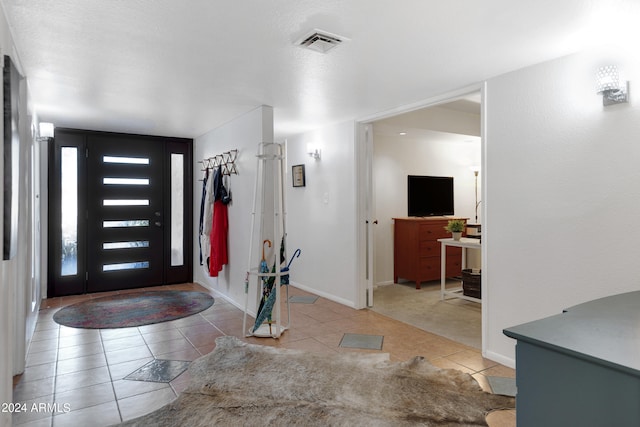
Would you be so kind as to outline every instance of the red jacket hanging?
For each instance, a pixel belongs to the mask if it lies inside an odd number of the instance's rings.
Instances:
[[[217,277],[219,272],[222,270],[222,266],[228,263],[227,237],[228,233],[228,207],[220,200],[216,200],[214,203],[214,210],[212,226],[212,230],[210,236],[210,248],[209,273],[211,277]]]
[[[231,202],[231,198],[222,182],[223,175],[219,166],[214,173],[214,194],[213,215],[210,237],[210,248],[209,275],[212,277],[217,277],[223,265],[228,264],[227,235],[228,235],[228,208],[227,204]]]

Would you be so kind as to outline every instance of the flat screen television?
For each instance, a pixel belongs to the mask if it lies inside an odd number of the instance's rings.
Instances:
[[[408,216],[413,217],[440,216],[454,214],[454,177],[448,177],[424,176],[408,175]]]

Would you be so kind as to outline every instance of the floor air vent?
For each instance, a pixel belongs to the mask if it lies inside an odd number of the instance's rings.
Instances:
[[[318,52],[325,53],[341,44],[346,38],[340,36],[316,29],[301,38],[297,43],[298,46],[313,50]]]

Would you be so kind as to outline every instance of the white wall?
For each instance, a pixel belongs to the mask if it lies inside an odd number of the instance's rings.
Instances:
[[[373,174],[375,217],[379,223],[375,228],[375,241],[374,285],[393,283],[393,217],[407,217],[407,175],[454,176],[454,199],[455,215],[470,218],[471,222],[475,222],[475,176],[469,167],[481,165],[481,144],[478,138],[434,132],[422,137],[400,136],[377,132],[374,124]],[[478,176],[478,188],[481,189],[481,175]],[[477,115],[476,120],[479,124],[481,118]],[[479,214],[478,222],[482,221]]]
[[[285,191],[288,257],[299,247],[303,254],[291,265],[291,284],[350,306],[357,305],[356,252],[355,151],[355,123],[350,121],[292,137],[286,142],[287,156]],[[240,307],[244,307],[244,285],[249,247],[251,217],[257,162],[255,155],[260,142],[273,140],[273,110],[269,107],[260,107],[194,140],[194,161],[236,148],[240,149],[237,164],[239,175],[230,177],[233,202],[229,207],[229,265],[225,266],[218,279],[209,277],[198,261],[197,225],[194,240],[194,280],[219,292]],[[306,164],[306,187],[292,188],[291,165]],[[194,190],[194,223],[198,225],[199,209],[202,189],[200,181],[195,181]],[[317,161],[305,154],[307,142],[318,142],[322,152],[321,160]],[[259,238],[255,237],[251,267],[257,267],[260,251]],[[250,313],[256,310],[253,279],[249,302]],[[195,163],[195,179],[201,179],[200,165]]]
[[[24,370],[26,351],[34,329],[37,312],[39,308],[40,290],[39,275],[31,268],[38,257],[31,249],[39,247],[40,235],[34,235],[33,226],[40,219],[35,211],[35,198],[39,190],[39,185],[32,186],[32,153],[39,150],[32,131],[38,122],[28,102],[28,93],[26,81],[21,84],[20,97],[20,120],[19,124],[20,140],[19,156],[18,235],[17,253],[13,259],[0,262],[0,402],[12,402],[12,387],[13,375],[20,373]],[[0,57],[4,61],[3,55],[9,55],[21,71],[20,62],[15,50],[3,10],[0,7]],[[0,426],[11,426],[11,413],[0,412]],[[0,188],[4,187],[4,178],[3,161],[0,160]],[[0,119],[0,135],[4,134],[3,123]],[[4,209],[3,201],[0,197],[0,213]],[[3,232],[0,226],[0,241]]]
[[[244,285],[248,259],[252,206],[257,164],[256,157],[258,146],[261,142],[273,142],[273,108],[266,106],[261,106],[199,137],[194,140],[194,162],[234,149],[239,149],[236,164],[238,174],[230,177],[230,190],[232,194],[232,203],[228,205],[229,221],[228,242],[229,264],[225,265],[217,278],[210,277],[205,267],[199,265],[198,230],[200,205],[202,190],[202,180],[201,164],[194,163],[194,280],[225,295],[231,301],[243,309],[245,300]],[[250,310],[255,312],[255,300],[251,298]]]
[[[640,289],[640,282],[635,271],[640,250],[637,244],[640,233],[635,223],[640,216],[640,120],[640,102],[635,83],[640,82],[640,59],[636,49],[625,52],[610,49],[579,54],[530,67],[491,79],[487,84],[487,125],[484,182],[486,193],[484,197],[485,219],[483,239],[486,278],[482,280],[489,298],[486,344],[487,356],[512,363],[515,356],[513,341],[502,334],[504,328],[558,313],[564,308],[603,296]],[[631,82],[630,104],[602,107],[602,97],[595,94],[595,72],[599,65],[618,64],[622,77]]]
[[[288,158],[287,203],[288,242],[291,254],[295,248],[301,248],[302,254],[292,265],[291,282],[297,286],[338,302],[354,307],[358,304],[356,236],[355,132],[355,122],[348,121],[289,138],[287,142],[287,154]],[[291,181],[291,166],[305,163],[306,175],[306,186],[293,188]],[[321,160],[315,160],[306,153],[307,143],[317,143],[321,148]]]

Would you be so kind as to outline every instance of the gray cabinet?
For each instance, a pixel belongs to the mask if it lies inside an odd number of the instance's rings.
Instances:
[[[560,314],[536,321],[505,329],[504,334],[516,340],[517,427],[562,426],[600,427],[607,426],[640,426],[640,292],[632,292],[599,299],[572,307]]]

